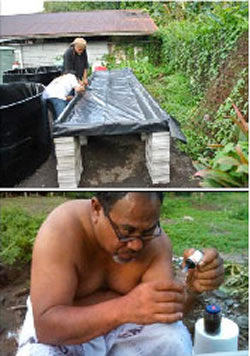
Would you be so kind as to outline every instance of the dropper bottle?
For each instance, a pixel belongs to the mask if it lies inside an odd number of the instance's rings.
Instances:
[[[186,279],[188,274],[189,269],[194,269],[199,263],[202,259],[204,255],[200,250],[195,250],[195,252],[190,256],[186,259],[184,267],[178,272],[177,279],[178,281],[183,283],[184,284],[186,283]]]
[[[185,266],[183,267],[182,272],[184,273],[188,272],[189,269],[194,269],[202,259],[204,255],[200,250],[196,250],[192,255],[187,258],[185,262]]]

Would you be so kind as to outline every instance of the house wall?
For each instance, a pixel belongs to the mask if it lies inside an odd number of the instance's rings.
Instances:
[[[2,84],[2,78],[4,71],[11,70],[14,60],[14,51],[12,47],[6,47],[2,46],[4,47],[0,47],[0,84]]]
[[[41,66],[62,65],[62,58],[63,54],[70,44],[70,42],[56,42],[52,43],[18,44],[15,45],[15,59],[24,67],[36,67]],[[88,41],[88,45],[87,50],[88,54],[88,58],[90,66],[96,61],[100,61],[103,55],[108,53],[108,46],[107,41],[93,41],[95,42]]]

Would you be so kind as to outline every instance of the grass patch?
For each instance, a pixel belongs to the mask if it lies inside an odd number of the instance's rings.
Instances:
[[[244,192],[235,193],[231,192],[216,193],[212,192],[204,193],[193,193],[187,196],[183,195],[171,196],[171,193],[165,193],[166,196],[163,205],[161,219],[164,230],[170,236],[173,246],[174,254],[181,255],[184,249],[190,247],[200,248],[205,247],[215,247],[221,252],[227,253],[236,252],[240,253],[248,248],[248,194]]]
[[[170,75],[166,76],[161,80],[156,79],[152,79],[151,84],[146,85],[147,90],[159,101],[162,107],[166,112],[175,117],[182,123],[185,123],[185,119],[186,121],[190,115],[189,114],[192,109],[197,106],[197,102],[200,101],[198,97],[192,94],[190,82],[186,75],[180,72]]]
[[[64,196],[44,196],[39,195],[35,196],[31,196],[27,197],[20,196],[0,199],[0,204],[3,211],[7,208],[15,208],[23,210],[32,216],[34,216],[42,214],[46,215],[51,212],[54,208],[68,200],[68,198]]]

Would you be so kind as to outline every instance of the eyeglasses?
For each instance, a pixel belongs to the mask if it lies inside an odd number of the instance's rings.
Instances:
[[[137,240],[141,240],[143,242],[149,241],[160,236],[161,236],[162,232],[161,225],[160,227],[160,222],[158,221],[154,231],[152,232],[154,233],[146,233],[139,236],[132,236],[134,235],[124,236],[120,231],[118,225],[113,221],[112,220],[108,213],[107,215],[106,215],[116,235],[119,240],[119,241],[127,243],[131,241]]]

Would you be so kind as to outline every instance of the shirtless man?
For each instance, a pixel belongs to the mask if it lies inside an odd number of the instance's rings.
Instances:
[[[162,192],[99,192],[91,200],[77,200],[68,202],[55,209],[48,217],[40,229],[34,246],[31,279],[31,294],[26,317],[20,337],[18,356],[74,355],[97,356],[153,355],[184,356],[191,356],[191,338],[181,320],[184,312],[190,308],[194,293],[199,293],[217,288],[222,283],[224,273],[223,262],[215,249],[204,249],[204,256],[199,266],[190,276],[187,288],[175,281],[171,265],[172,257],[170,240],[161,229],[159,221],[162,198]],[[184,251],[184,259],[192,253],[193,249]]]

